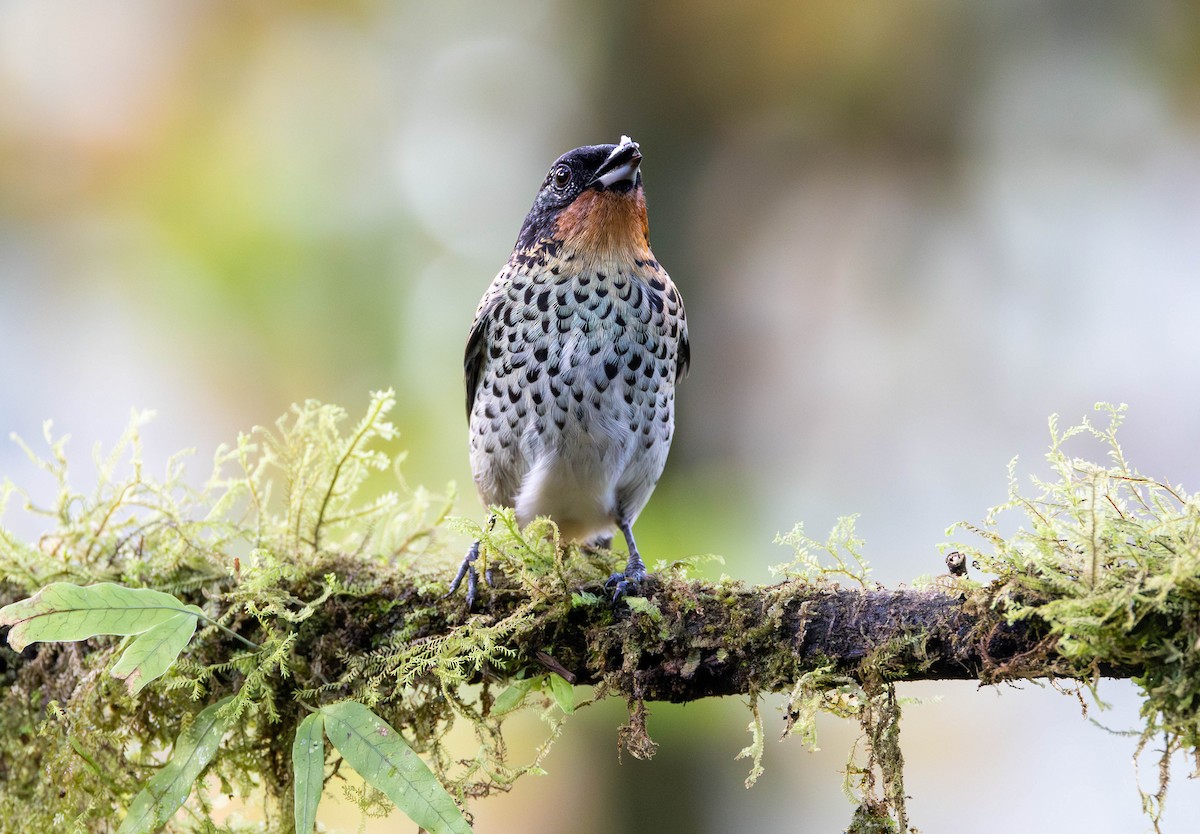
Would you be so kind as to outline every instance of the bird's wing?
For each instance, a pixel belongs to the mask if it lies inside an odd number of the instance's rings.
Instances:
[[[680,299],[680,319],[679,323],[680,335],[676,361],[676,368],[675,383],[681,382],[687,375],[690,365],[690,343],[687,324],[686,313],[683,306],[682,299]]]
[[[487,353],[488,334],[492,323],[491,318],[492,312],[503,296],[495,289],[500,280],[499,276],[483,298],[476,312],[467,340],[464,358],[464,366],[466,389],[466,408],[469,419],[488,358]]]

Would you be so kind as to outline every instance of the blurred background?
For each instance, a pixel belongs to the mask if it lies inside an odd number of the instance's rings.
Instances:
[[[477,300],[506,257],[542,176],[558,153],[630,134],[642,145],[654,249],[688,301],[693,371],[679,392],[678,432],[666,474],[637,528],[650,559],[719,552],[730,575],[757,583],[790,554],[771,540],[800,520],[819,539],[839,515],[857,512],[876,580],[893,586],[945,570],[936,547],[953,521],[978,518],[1006,496],[1005,464],[1021,454],[1023,472],[1038,472],[1051,412],[1073,424],[1099,400],[1130,403],[1124,448],[1143,473],[1200,487],[1200,242],[1200,7],[1188,2],[776,2],[523,0],[517,3],[223,0],[6,0],[0,7],[0,429],[35,441],[50,416],[82,461],[95,441],[115,442],[134,407],[158,410],[145,439],[152,469],[181,447],[198,448],[197,478],[216,445],[310,397],[340,403],[359,415],[371,389],[396,386],[411,482],[460,485],[459,514],[482,518],[468,471],[461,349]],[[767,746],[765,777],[745,790],[746,707],[734,699],[652,709],[650,730],[662,746],[654,762],[618,761],[616,733],[624,705],[608,702],[576,715],[540,777],[474,806],[478,832],[834,832],[850,821],[839,774],[855,729],[824,722],[821,753],[807,754],[796,740]],[[908,707],[903,728],[911,819],[922,831],[1145,831],[1130,761],[1135,742],[1089,724],[1073,700],[1033,685],[992,689],[943,682],[901,687],[925,702]],[[1195,830],[1200,791],[1180,761],[1167,812],[1167,831]],[[1100,692],[1114,707],[1091,715],[1116,730],[1136,727],[1137,702],[1129,683],[1106,682]],[[0,443],[0,475],[36,487],[37,474],[13,444]],[[328,808],[330,830],[357,831],[358,819]],[[776,699],[764,711],[769,737],[783,729]],[[396,820],[368,822],[365,831],[409,830]]]

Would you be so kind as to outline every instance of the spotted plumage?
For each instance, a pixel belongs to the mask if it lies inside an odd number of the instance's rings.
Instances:
[[[549,515],[566,538],[586,543],[604,543],[617,528],[624,534],[630,555],[626,571],[609,580],[615,596],[635,590],[646,574],[631,529],[663,471],[674,429],[674,386],[686,374],[690,354],[682,297],[651,251],[638,145],[625,136],[619,144],[581,147],[561,156],[552,166],[523,225],[511,257],[484,294],[467,339],[465,366],[472,470],[484,503],[514,507],[522,524]],[[451,591],[467,576],[469,605],[474,601],[476,544],[466,558]]]

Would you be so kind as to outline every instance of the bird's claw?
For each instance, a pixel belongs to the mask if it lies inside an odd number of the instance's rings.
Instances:
[[[465,579],[466,585],[465,599],[467,612],[471,612],[478,597],[479,575],[473,564],[479,557],[480,542],[476,541],[472,545],[459,567],[458,571],[443,599],[447,598],[455,594]],[[485,571],[484,577],[486,584],[490,587],[494,586],[493,568],[489,567]]]
[[[605,590],[610,592],[614,603],[627,596],[638,596],[648,576],[648,571],[643,567],[637,567],[623,572],[613,573],[604,584]]]

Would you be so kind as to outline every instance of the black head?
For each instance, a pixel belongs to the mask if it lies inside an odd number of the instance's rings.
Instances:
[[[586,146],[574,149],[560,156],[549,169],[522,227],[517,243],[518,247],[533,246],[540,240],[551,237],[555,221],[562,210],[573,203],[580,195],[588,191],[634,195],[641,187],[640,163],[642,158],[639,146],[627,136],[621,136],[621,143]]]

